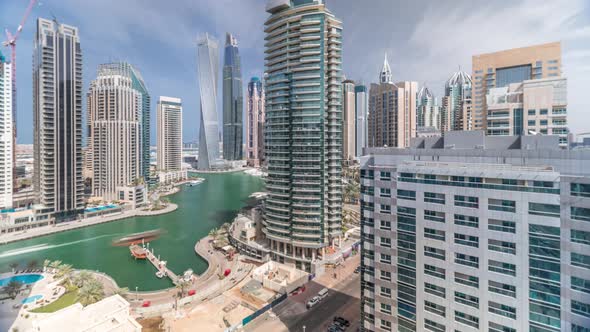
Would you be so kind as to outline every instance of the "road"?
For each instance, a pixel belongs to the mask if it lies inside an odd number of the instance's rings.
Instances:
[[[274,309],[272,314],[267,313],[246,326],[245,331],[257,332],[268,331],[302,331],[305,325],[305,332],[326,331],[335,316],[341,316],[350,321],[351,325],[346,331],[357,331],[360,317],[360,276],[351,272],[358,263],[358,258],[354,261],[343,269],[341,280],[333,287],[329,289],[328,296],[310,310],[305,309],[307,301],[318,293],[325,286],[320,283],[313,281],[307,284],[305,292],[290,297]],[[331,278],[332,273],[327,273],[325,277]]]

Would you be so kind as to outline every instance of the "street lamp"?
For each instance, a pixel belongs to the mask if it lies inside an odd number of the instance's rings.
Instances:
[[[304,326],[303,324],[303,332],[305,332],[306,328],[305,324]]]
[[[135,287],[136,293],[136,303],[138,300],[138,287],[137,286]]]

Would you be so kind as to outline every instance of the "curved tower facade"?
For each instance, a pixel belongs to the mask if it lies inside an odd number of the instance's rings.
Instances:
[[[292,264],[297,268],[313,272],[313,263],[324,256],[326,247],[339,243],[342,233],[342,75],[341,71],[342,55],[342,23],[329,11],[321,0],[270,0],[266,8],[270,15],[265,24],[266,95],[265,146],[268,168],[266,183],[267,193],[263,222],[263,229],[272,251],[272,258],[277,261]]]
[[[454,74],[445,84],[445,96],[443,99],[443,107],[441,117],[441,131],[462,130],[472,130],[471,117],[471,98],[472,80],[470,75],[460,70]]]
[[[417,127],[430,127],[440,129],[440,108],[437,102],[437,100],[428,87],[422,86],[418,93],[417,98],[418,107],[417,110]]]
[[[241,63],[237,41],[234,36],[228,33],[226,36],[223,73],[223,159],[228,160],[243,160],[243,99],[242,82]]]
[[[219,68],[218,42],[208,34],[203,34],[198,41],[198,73],[201,109],[199,141],[198,169],[204,170],[211,169],[219,161],[219,131],[217,107],[217,88]]]

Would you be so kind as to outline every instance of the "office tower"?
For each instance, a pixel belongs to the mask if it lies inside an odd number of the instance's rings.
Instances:
[[[241,62],[237,42],[234,36],[228,33],[226,39],[223,73],[223,158],[230,161],[243,159],[243,96],[242,85]]]
[[[450,131],[472,130],[471,99],[472,79],[470,75],[460,70],[452,75],[445,85],[445,95],[442,100],[441,120],[441,131],[445,132]]]
[[[341,45],[342,23],[332,14],[321,0],[271,1],[267,3],[266,11],[271,14],[265,23],[266,41],[265,49],[266,71],[266,91],[265,146],[268,165],[268,176],[266,180],[267,195],[263,223],[263,229],[272,251],[271,257],[277,261],[292,264],[297,268],[308,271],[315,271],[315,262],[324,257],[326,247],[340,242],[342,213],[342,100]],[[288,47],[286,40],[288,34]]]
[[[144,179],[143,168],[143,126],[145,86],[138,71],[130,64],[123,62],[117,62],[99,65],[97,72],[97,78],[91,82],[87,96],[87,101],[89,128],[88,139],[89,151],[92,155],[92,164],[93,177],[92,190],[93,196],[101,197],[106,200],[113,200],[118,199],[118,192],[117,187],[129,185],[140,179]]]
[[[384,84],[386,83],[393,84],[393,80],[392,73],[390,66],[388,62],[387,54],[385,54],[384,59],[384,61],[382,69],[380,73],[379,80],[380,84]]]
[[[417,108],[417,127],[432,127],[430,128],[440,129],[440,108],[436,98],[426,86],[422,86],[422,87],[418,93],[417,100],[418,105]]]
[[[448,132],[441,138],[416,139],[410,149],[371,149],[361,161],[361,238],[363,248],[361,262],[362,326],[368,331],[586,331],[589,326],[590,286],[590,150],[560,150],[557,136],[523,136],[489,137],[482,131]]]
[[[247,159],[247,165],[254,167],[260,167],[264,160],[264,132],[265,110],[265,94],[262,81],[257,77],[253,77],[248,85],[247,116],[246,149]]]
[[[199,137],[199,150],[198,169],[205,170],[212,169],[220,160],[219,152],[220,145],[219,140],[219,131],[217,109],[217,85],[219,72],[218,43],[213,37],[206,33],[198,39],[198,73],[201,111]]]
[[[357,123],[356,121],[355,134],[355,155],[357,158],[361,156],[363,152],[363,148],[367,146],[367,125],[368,109],[369,109],[367,89],[365,85],[355,85],[355,108]]]
[[[561,46],[560,42],[550,43],[501,51],[487,54],[475,55],[472,58],[472,71],[475,85],[472,92],[474,119],[474,128],[477,130],[487,130],[487,115],[486,96],[492,88],[503,88],[508,86],[513,83],[521,83],[526,80],[561,77]]]
[[[513,83],[503,88],[491,88],[486,98],[487,120],[487,134],[496,136],[541,134],[542,135],[560,135],[560,145],[565,149],[568,145],[567,110],[567,79],[562,77],[551,77],[546,79],[526,80],[521,83]]]
[[[356,125],[357,119],[356,115],[355,94],[355,85],[353,80],[345,80],[343,83],[343,152],[343,157],[345,161],[354,159],[355,155],[356,141],[355,137],[356,131]]]
[[[182,101],[178,98],[160,96],[157,107],[157,170],[180,171],[182,167]]]
[[[34,41],[33,58],[34,157],[34,172],[33,183],[40,203],[53,212],[57,222],[75,218],[83,207],[82,156],[81,152],[82,138],[82,52],[77,28],[39,17],[37,21],[37,33]]]
[[[417,82],[407,82],[391,83],[391,73],[386,56],[382,71],[380,75],[380,84],[371,84],[369,95],[368,136],[368,147],[381,147],[385,146],[402,148],[410,145],[410,138],[415,137],[416,133],[416,112]]]
[[[13,104],[12,81],[12,64],[0,53],[0,210],[12,207],[13,189],[13,174],[14,168],[13,151],[15,144],[13,130]]]

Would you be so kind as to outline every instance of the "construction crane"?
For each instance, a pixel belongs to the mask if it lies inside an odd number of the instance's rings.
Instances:
[[[13,191],[16,191],[16,145],[17,129],[16,125],[17,111],[17,97],[16,74],[16,43],[29,16],[33,8],[37,2],[37,0],[30,0],[29,4],[21,21],[15,33],[11,34],[7,29],[5,30],[7,39],[3,44],[5,46],[11,48],[11,74],[12,78],[11,82],[12,86],[12,109],[13,131]]]

